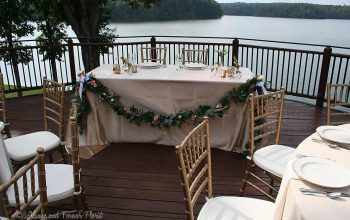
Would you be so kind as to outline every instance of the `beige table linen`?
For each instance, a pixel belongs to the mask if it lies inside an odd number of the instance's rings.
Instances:
[[[189,70],[185,69],[178,71],[176,66],[170,65],[165,68],[151,69],[138,69],[139,73],[129,73],[123,72],[117,75],[112,73],[112,65],[103,65],[92,71],[92,74],[114,93],[121,96],[121,102],[127,106],[134,105],[139,108],[146,110],[150,110],[162,114],[175,114],[181,110],[193,110],[202,105],[216,106],[224,95],[233,88],[237,88],[253,76],[250,70],[245,68],[241,69],[242,75],[241,79],[225,78],[220,78],[208,69],[196,70]],[[174,146],[180,143],[183,139],[193,128],[193,124],[185,125],[181,128],[176,127],[166,128],[162,130],[158,128],[152,128],[148,125],[143,125],[139,126],[131,123],[125,118],[116,114],[106,103],[99,102],[97,96],[88,91],[87,96],[93,110],[88,115],[87,122],[88,126],[80,137],[80,145],[88,148],[81,147],[82,157],[88,158],[102,149],[109,143],[116,142],[151,143]],[[210,121],[211,143],[212,147],[230,151],[242,151],[248,139],[247,132],[247,103],[232,103],[231,107],[223,118],[218,118]]]
[[[350,187],[340,188],[339,189],[320,187],[302,180],[296,175],[292,167],[293,162],[299,157],[304,156],[312,156],[332,159],[346,166],[350,169],[350,150],[342,148],[336,148],[338,149],[331,148],[326,145],[314,142],[310,139],[315,138],[321,139],[318,134],[314,133],[303,141],[296,150],[294,159],[289,162],[286,172],[283,177],[279,193],[276,200],[276,212],[274,218],[276,220],[282,219],[287,220],[300,220],[304,219],[317,220],[350,220],[350,198],[345,197],[338,200],[331,199],[324,196],[316,196],[304,195],[298,190],[301,188],[310,188],[331,191],[337,191],[346,193],[350,193]],[[349,129],[349,136],[350,134],[350,124],[341,126]]]

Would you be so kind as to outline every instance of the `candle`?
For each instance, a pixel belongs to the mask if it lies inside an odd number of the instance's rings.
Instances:
[[[118,64],[114,64],[113,67],[113,73],[116,74],[120,74],[121,70],[120,65]]]
[[[220,74],[218,75],[222,78],[225,78],[227,73],[225,72],[228,72],[224,69],[220,69]]]
[[[131,69],[132,73],[136,73],[137,71],[137,65],[132,65]]]

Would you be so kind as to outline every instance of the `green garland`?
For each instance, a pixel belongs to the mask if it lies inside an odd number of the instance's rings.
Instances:
[[[157,127],[161,129],[173,126],[181,127],[182,124],[191,122],[194,124],[201,122],[206,115],[210,118],[223,117],[227,110],[229,109],[231,102],[246,102],[247,99],[250,93],[256,90],[260,93],[260,88],[256,86],[258,80],[256,76],[248,80],[238,88],[234,88],[228,92],[225,96],[221,98],[216,106],[214,107],[207,105],[200,105],[197,109],[188,111],[179,111],[179,113],[167,115],[156,113],[152,111],[145,111],[134,106],[125,106],[120,101],[120,96],[110,93],[108,88],[107,88],[97,79],[91,74],[87,78],[83,72],[80,76],[80,80],[83,80],[83,86],[82,95],[81,99],[79,93],[80,81],[75,86],[73,98],[79,100],[80,104],[78,110],[77,119],[81,134],[86,127],[86,118],[91,109],[90,105],[86,97],[86,90],[96,94],[100,102],[108,103],[110,107],[119,115],[121,115],[127,119],[131,123],[139,125],[143,124],[147,124],[153,127]]]

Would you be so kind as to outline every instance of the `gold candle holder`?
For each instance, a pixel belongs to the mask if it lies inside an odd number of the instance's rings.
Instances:
[[[137,65],[132,65],[131,69],[132,73],[136,73],[137,71]]]
[[[227,70],[223,69],[220,69],[220,71],[219,75],[221,78],[225,78],[227,73],[226,74]]]
[[[226,71],[226,77],[233,77],[233,71],[234,70],[230,69]]]
[[[116,74],[120,74],[121,73],[121,69],[119,64],[114,64],[113,67],[113,73]]]

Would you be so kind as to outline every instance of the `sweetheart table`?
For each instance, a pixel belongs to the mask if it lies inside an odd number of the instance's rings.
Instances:
[[[144,110],[148,110],[162,114],[175,114],[181,110],[193,110],[202,105],[216,106],[221,98],[234,87],[238,87],[254,76],[248,68],[241,68],[242,76],[240,79],[228,78],[221,78],[217,76],[208,68],[197,70],[184,69],[178,70],[177,66],[171,65],[155,69],[148,69],[138,68],[138,73],[131,73],[123,72],[120,74],[113,74],[112,65],[103,65],[90,72],[113,93],[121,96],[120,101],[127,106],[134,106]],[[193,127],[192,123],[181,127],[182,128],[174,127],[161,129],[147,125],[139,125],[131,124],[127,119],[122,116],[117,115],[106,103],[99,102],[98,97],[87,91],[87,98],[91,106],[91,111],[87,117],[87,127],[82,135],[80,135],[81,157],[88,158],[101,150],[110,143],[115,142],[150,143],[175,146],[180,143]],[[248,140],[247,103],[232,103],[226,115],[222,118],[216,118],[210,121],[211,147],[230,151],[242,151]]]

